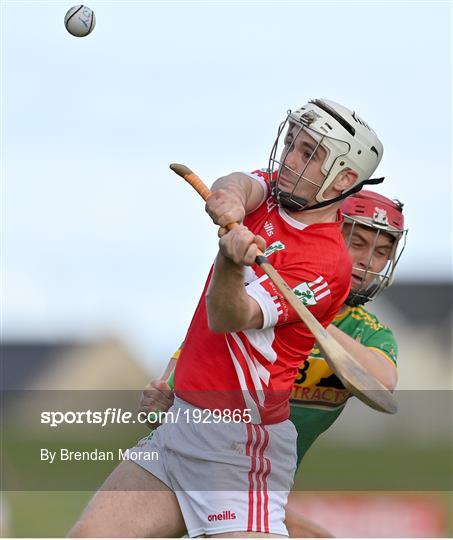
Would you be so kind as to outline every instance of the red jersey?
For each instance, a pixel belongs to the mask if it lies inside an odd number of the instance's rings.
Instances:
[[[257,264],[245,269],[246,290],[260,305],[263,315],[263,328],[223,334],[212,332],[208,326],[205,296],[212,274],[212,267],[189,328],[175,372],[175,394],[199,408],[227,411],[248,409],[253,423],[267,424],[285,421],[289,416],[289,397],[299,366],[311,351],[315,341],[313,336],[271,281]],[[328,326],[343,304],[349,292],[351,276],[351,261],[341,233],[342,218],[339,211],[337,222],[305,225],[295,220],[270,197],[266,199],[269,189],[268,175],[260,170],[250,175],[262,184],[265,191],[262,204],[245,218],[244,223],[250,230],[266,239],[266,256],[274,267],[324,327]]]

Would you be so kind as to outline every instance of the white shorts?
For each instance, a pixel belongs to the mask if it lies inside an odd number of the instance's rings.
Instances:
[[[158,478],[175,492],[190,537],[238,531],[245,532],[263,532],[288,536],[284,521],[287,498],[292,485],[296,468],[296,429],[289,420],[277,424],[261,425],[246,423],[202,423],[194,421],[190,411],[201,410],[175,396],[174,404],[169,411],[176,415],[180,411],[178,422],[167,422],[154,431],[151,436],[141,440],[130,452],[141,452],[142,456],[155,451],[154,459],[131,458],[138,464]]]

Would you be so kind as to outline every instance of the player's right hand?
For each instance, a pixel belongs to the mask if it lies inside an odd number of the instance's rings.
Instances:
[[[251,266],[255,261],[259,249],[263,252],[266,248],[266,244],[264,239],[260,236],[253,233],[246,227],[242,225],[238,225],[226,234],[222,236],[219,242],[219,247],[222,254],[226,257],[230,259],[235,263],[239,265]]]
[[[166,412],[172,406],[174,398],[174,394],[170,387],[165,380],[158,379],[150,382],[143,391],[139,407],[139,412],[143,412],[147,413],[152,412]],[[159,423],[152,423],[148,422],[149,427],[157,427]]]
[[[217,189],[207,198],[205,209],[215,224],[224,227],[233,223],[242,223],[246,213],[245,209],[244,202],[238,193],[232,189]]]

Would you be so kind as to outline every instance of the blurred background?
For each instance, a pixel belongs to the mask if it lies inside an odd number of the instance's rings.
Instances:
[[[352,400],[333,427],[310,450],[296,484],[299,510],[341,536],[451,536],[452,452],[452,362],[451,4],[427,2],[89,2],[97,17],[96,30],[84,39],[68,35],[62,21],[72,2],[5,2],[1,4],[2,31],[1,308],[3,417],[2,470],[4,492],[0,502],[3,536],[65,536],[93,491],[115,464],[54,469],[52,478],[36,468],[35,455],[46,439],[33,414],[47,395],[63,407],[69,391],[123,391],[120,396],[132,407],[148,380],[159,375],[184,336],[217,248],[216,233],[197,195],[167,168],[170,162],[182,162],[194,169],[208,183],[229,172],[265,167],[278,125],[287,111],[315,97],[327,97],[355,109],[378,132],[386,150],[377,174],[387,179],[376,191],[403,201],[409,235],[394,284],[369,309],[393,329],[399,345],[400,413],[392,418],[373,412]],[[129,446],[147,431],[139,428],[109,433],[103,444]],[[62,433],[57,443],[90,448],[93,432]]]

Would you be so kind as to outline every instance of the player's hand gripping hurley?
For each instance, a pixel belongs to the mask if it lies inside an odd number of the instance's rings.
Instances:
[[[397,405],[394,397],[389,390],[363,368],[325,329],[302,302],[298,298],[289,286],[272,266],[262,252],[259,251],[255,261],[273,282],[307,327],[311,331],[324,355],[328,364],[349,391],[366,404],[379,411],[394,414],[397,410]],[[199,177],[186,166],[179,164],[171,164],[170,168],[177,174],[183,178],[206,200],[212,193]],[[227,228],[232,229],[238,223],[231,223]]]

